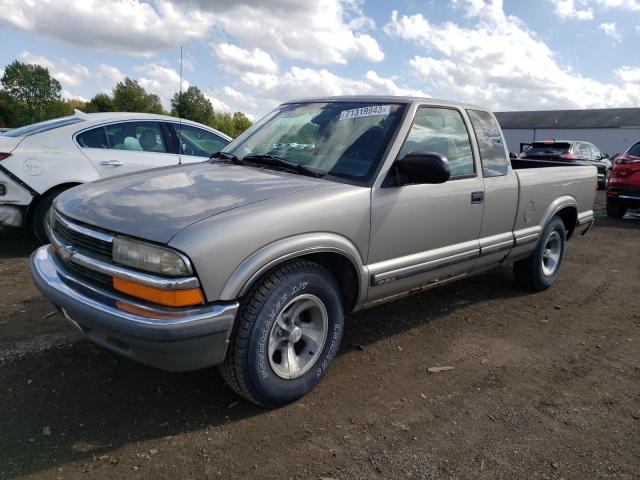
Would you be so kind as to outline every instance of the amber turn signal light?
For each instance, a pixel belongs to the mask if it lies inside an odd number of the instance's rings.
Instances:
[[[180,307],[196,305],[205,303],[205,299],[202,290],[199,288],[176,290],[167,290],[150,287],[125,280],[119,278],[113,277],[113,285],[116,290],[129,295],[163,305],[173,307]]]

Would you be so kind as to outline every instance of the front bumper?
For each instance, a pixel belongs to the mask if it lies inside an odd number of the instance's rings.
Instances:
[[[628,185],[612,184],[607,191],[607,198],[621,204],[626,205],[631,208],[640,208],[640,188],[627,186]]]
[[[26,210],[25,206],[16,205],[0,204],[0,225],[5,226],[17,227],[21,227],[25,226]]]
[[[89,285],[73,277],[59,267],[50,251],[50,245],[42,246],[31,255],[30,264],[33,280],[40,291],[56,305],[75,328],[91,341],[128,358],[168,371],[186,371],[200,369],[223,362],[238,306],[237,302],[216,303],[194,308],[175,309],[155,307],[134,301],[130,298]]]

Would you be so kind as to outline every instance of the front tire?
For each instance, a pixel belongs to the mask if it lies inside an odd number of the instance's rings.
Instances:
[[[66,190],[68,188],[58,188],[47,193],[38,199],[33,211],[31,219],[33,233],[40,244],[43,245],[49,243],[48,235],[46,231],[46,224],[48,217],[49,211],[55,198]]]
[[[232,389],[242,396],[256,404],[267,407],[277,407],[293,402],[309,393],[324,377],[336,354],[342,337],[344,312],[342,297],[336,281],[329,271],[320,265],[306,260],[295,260],[275,269],[260,280],[248,293],[242,303],[231,336],[228,351],[220,370],[223,377]]]
[[[564,258],[566,242],[566,229],[562,220],[556,215],[547,225],[542,233],[541,238],[532,256],[514,263],[514,273],[517,281],[524,287],[530,290],[537,291],[544,291],[554,284],[559,274],[560,267]]]

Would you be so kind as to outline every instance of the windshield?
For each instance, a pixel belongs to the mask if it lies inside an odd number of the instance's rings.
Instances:
[[[329,102],[288,104],[279,107],[264,118],[245,134],[229,145],[225,150],[241,159],[256,155],[271,155],[312,170],[322,176],[327,176],[350,183],[365,185],[369,183],[376,171],[381,157],[400,120],[405,105],[396,104],[352,103]]]
[[[568,153],[571,146],[569,143],[563,142],[558,142],[554,143],[534,143],[528,148],[525,151],[526,154],[563,154]]]
[[[79,116],[69,116],[36,123],[15,129],[9,131],[1,135],[9,137],[20,137],[39,133],[75,123],[83,121]]]

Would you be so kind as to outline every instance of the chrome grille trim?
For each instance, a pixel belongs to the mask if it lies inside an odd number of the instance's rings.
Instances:
[[[201,287],[197,277],[162,277],[128,269],[93,256],[87,255],[82,250],[92,253],[97,253],[104,258],[105,254],[84,246],[80,244],[74,246],[75,238],[68,242],[66,238],[61,238],[55,227],[50,230],[50,239],[56,250],[57,255],[61,260],[106,276],[119,278],[157,289],[174,290],[196,288]],[[94,233],[98,233],[64,220],[63,226],[71,225]],[[61,217],[56,213],[55,224]],[[73,230],[81,235],[80,230]],[[110,254],[108,260],[112,259]]]
[[[58,213],[56,211],[55,216],[55,222],[60,222],[64,227],[77,233],[86,236],[108,243],[113,243],[115,237],[111,235],[90,229],[80,225],[70,222],[64,218]]]

